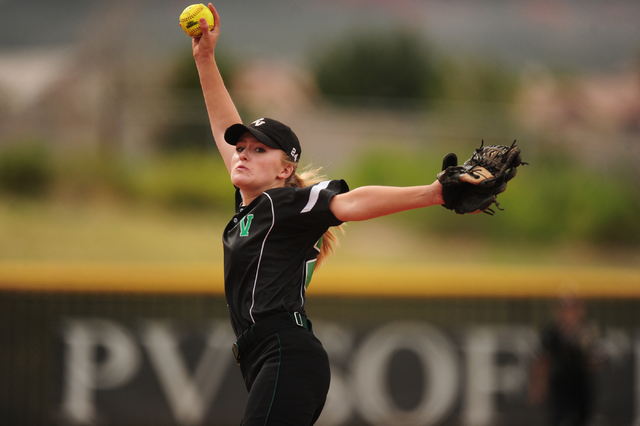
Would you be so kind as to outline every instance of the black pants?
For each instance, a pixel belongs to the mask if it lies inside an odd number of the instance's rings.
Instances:
[[[294,325],[290,328],[285,329],[257,339],[257,345],[248,353],[242,355],[240,366],[249,395],[247,404],[242,422],[242,426],[299,426],[314,425],[324,406],[330,383],[330,371],[328,357],[320,341],[308,330]]]

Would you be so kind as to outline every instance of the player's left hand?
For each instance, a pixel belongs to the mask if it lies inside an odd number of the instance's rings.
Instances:
[[[500,209],[496,196],[506,190],[507,182],[515,177],[518,166],[529,163],[523,163],[519,149],[514,141],[511,147],[499,145],[481,146],[462,166],[457,166],[457,156],[452,153],[446,155],[443,160],[442,171],[437,175],[437,179],[442,185],[443,206],[459,214],[484,212],[491,215],[495,213],[490,207],[494,204]]]

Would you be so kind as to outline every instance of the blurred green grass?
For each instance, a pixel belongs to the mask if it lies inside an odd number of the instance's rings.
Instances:
[[[216,262],[221,260],[221,231],[225,223],[217,216],[200,212],[173,212],[155,207],[117,203],[107,200],[85,203],[52,201],[10,200],[3,199],[0,206],[0,261],[89,262]]]
[[[132,261],[136,262],[193,261],[218,261],[221,257],[221,232],[226,222],[222,215],[232,212],[233,190],[226,171],[216,156],[180,155],[129,160],[79,155],[53,155],[43,148],[23,145],[21,149],[13,148],[0,153],[0,164],[10,164],[10,172],[0,176],[7,176],[0,192],[0,261]],[[23,180],[33,170],[41,170],[43,178],[38,185],[25,187],[11,182]]]
[[[0,194],[0,261],[53,261],[68,262],[101,261],[162,262],[205,261],[219,262],[221,258],[221,231],[232,212],[233,192],[225,167],[217,154],[189,153],[131,159],[97,158],[78,156],[63,156],[38,153],[36,157],[46,177],[39,190],[20,191],[3,184]],[[640,200],[639,188],[625,175],[614,175],[582,166],[565,159],[524,156],[531,164],[520,168],[518,175],[498,199],[503,210],[494,215],[459,215],[438,206],[345,226],[348,235],[341,237],[340,258],[345,261],[457,262],[484,261],[503,263],[567,263],[636,264],[640,256],[640,225],[636,219]],[[417,146],[400,149],[385,144],[368,149],[344,170],[331,170],[329,178],[345,178],[352,188],[368,184],[405,186],[432,182],[441,166],[441,158],[434,155],[432,147]],[[5,152],[2,160],[8,162]]]
[[[480,238],[493,243],[509,240],[525,243],[553,245],[559,243],[585,244],[605,247],[619,246],[637,250],[640,246],[640,224],[637,220],[637,213],[640,209],[640,188],[629,175],[617,175],[581,165],[568,157],[548,159],[543,157],[530,158],[525,150],[524,159],[531,164],[521,166],[515,179],[509,182],[507,191],[497,197],[503,212],[494,207],[496,215],[457,215],[444,209],[428,209],[400,214],[398,219],[415,231],[442,236]],[[349,183],[354,187],[365,184],[394,185],[405,186],[425,182],[425,171],[436,171],[441,169],[441,160],[424,148],[406,153],[391,149],[372,151],[360,158]],[[467,159],[459,158],[460,163]]]

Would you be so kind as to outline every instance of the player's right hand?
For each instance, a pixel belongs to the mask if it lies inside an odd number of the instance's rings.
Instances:
[[[202,32],[202,36],[192,38],[192,43],[193,55],[196,60],[201,57],[209,54],[213,55],[220,31],[220,17],[211,3],[209,3],[208,6],[214,17],[214,28],[210,31],[206,19],[202,18],[198,21]]]

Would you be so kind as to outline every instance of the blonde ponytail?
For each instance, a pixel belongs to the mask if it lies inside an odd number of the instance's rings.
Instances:
[[[297,163],[290,161],[287,156],[285,162],[293,166],[294,170],[290,177],[285,182],[285,186],[290,187],[296,187],[303,188],[327,180],[324,176],[320,174],[321,168],[315,168],[308,166],[298,174],[297,171]],[[317,268],[327,259],[330,254],[334,253],[335,249],[339,244],[338,238],[333,228],[329,228],[324,234],[322,238],[321,250],[316,261],[315,268]],[[342,226],[338,226],[337,228],[344,233]]]

